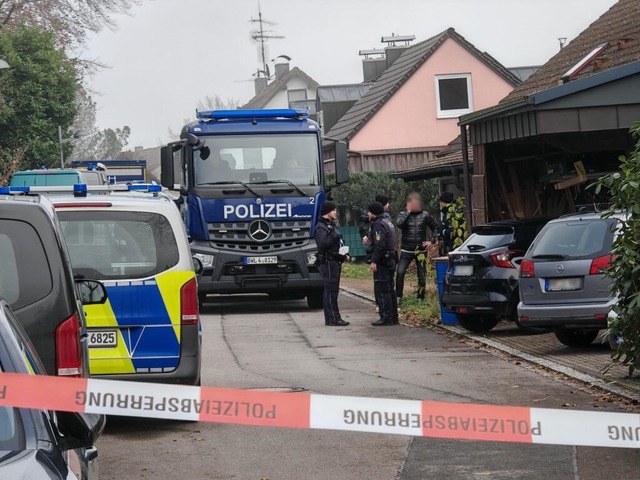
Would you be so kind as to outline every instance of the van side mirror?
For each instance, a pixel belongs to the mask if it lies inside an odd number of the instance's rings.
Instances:
[[[335,143],[335,166],[336,184],[340,185],[349,181],[349,163],[348,150],[346,142],[339,141]]]
[[[161,185],[165,188],[173,190],[175,186],[175,177],[174,172],[175,168],[174,161],[174,152],[172,146],[165,146],[161,148]]]
[[[107,299],[107,293],[103,284],[94,280],[78,279],[76,282],[80,295],[80,300],[83,305],[88,305],[103,304]]]
[[[87,448],[92,447],[105,428],[106,418],[104,415],[68,412],[56,412],[58,430],[63,436],[59,439],[61,450],[65,451],[80,448]]]

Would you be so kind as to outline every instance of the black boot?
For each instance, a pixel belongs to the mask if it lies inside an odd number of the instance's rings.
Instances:
[[[341,319],[334,322],[326,324],[326,325],[331,326],[343,327],[346,326],[350,325],[350,322],[347,322]]]
[[[377,321],[371,323],[372,326],[386,326],[393,325],[393,323],[385,321],[386,320],[381,319]]]

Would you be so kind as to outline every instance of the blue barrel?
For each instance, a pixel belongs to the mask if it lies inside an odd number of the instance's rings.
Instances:
[[[441,299],[443,294],[443,284],[445,275],[448,269],[449,263],[448,257],[440,257],[435,259],[436,272],[438,287],[439,299]],[[441,320],[443,325],[458,325],[457,319],[455,314],[450,313],[445,310],[440,302],[441,314]]]

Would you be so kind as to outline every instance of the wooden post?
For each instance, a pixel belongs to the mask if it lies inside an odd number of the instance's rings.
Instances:
[[[462,154],[463,166],[463,177],[465,204],[465,209],[467,230],[469,231],[473,225],[473,220],[471,200],[470,182],[469,161],[468,151],[467,128],[464,124],[460,127],[461,133]]]

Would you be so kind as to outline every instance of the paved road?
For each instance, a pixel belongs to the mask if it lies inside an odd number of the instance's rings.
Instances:
[[[598,402],[598,395],[578,385],[570,385],[513,361],[439,333],[402,327],[376,329],[369,326],[373,312],[370,305],[346,296],[340,297],[344,315],[353,325],[338,329],[324,327],[320,312],[308,310],[304,301],[274,303],[261,296],[216,298],[203,309],[204,385],[237,388],[279,388],[304,387],[315,393],[464,402],[479,402],[560,408],[567,403],[581,409],[623,410],[625,406]],[[99,444],[102,479],[343,479],[456,479],[634,480],[640,477],[640,451],[452,441],[374,434],[322,431],[305,431],[148,420],[112,419]]]

